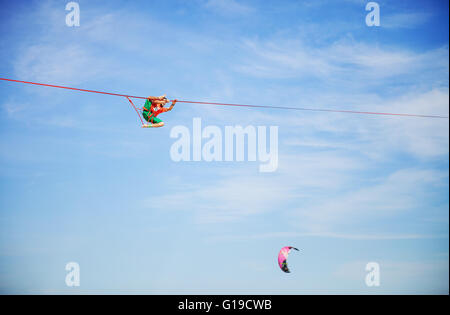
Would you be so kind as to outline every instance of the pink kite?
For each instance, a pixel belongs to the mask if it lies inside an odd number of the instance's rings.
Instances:
[[[299,251],[297,248],[289,246],[286,246],[281,249],[278,256],[278,263],[281,270],[287,273],[289,273],[290,272],[287,265],[287,259],[289,254],[292,249]]]

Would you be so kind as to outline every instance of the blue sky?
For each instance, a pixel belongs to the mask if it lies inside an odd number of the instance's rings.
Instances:
[[[448,119],[427,119],[219,107],[179,103],[171,113],[161,115],[167,126],[150,130],[139,128],[139,120],[125,98],[0,82],[0,293],[224,293],[265,294],[356,293],[360,294],[399,293],[448,294],[449,260],[449,160]],[[366,27],[366,1],[275,1],[199,0],[185,1],[78,1],[81,12],[80,27],[65,26],[65,1],[2,1],[0,13],[0,77],[146,96],[167,93],[169,98],[235,103],[441,115],[449,116],[449,26],[447,1],[380,1],[381,27]],[[229,126],[279,126],[279,168],[273,173],[258,173],[258,162],[175,162],[170,159],[171,128],[181,124],[191,129],[194,116],[202,118],[202,125]],[[65,286],[65,263],[77,261],[81,269],[81,286],[73,289]],[[280,272],[276,260],[279,248],[289,245],[301,249],[290,256],[290,275]],[[381,265],[381,286],[365,286],[365,264],[374,261]]]

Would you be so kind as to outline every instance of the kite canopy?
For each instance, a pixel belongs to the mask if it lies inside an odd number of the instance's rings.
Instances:
[[[286,246],[281,249],[278,256],[278,263],[281,270],[287,273],[291,273],[290,272],[287,265],[287,259],[289,254],[292,249],[299,251],[297,248],[289,246]]]

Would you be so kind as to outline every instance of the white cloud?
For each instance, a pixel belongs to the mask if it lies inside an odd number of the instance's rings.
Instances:
[[[394,217],[422,206],[428,194],[426,188],[436,188],[444,182],[447,175],[434,170],[424,170],[407,169],[397,171],[383,179],[375,179],[378,183],[358,189],[353,189],[349,192],[321,201],[317,199],[314,205],[300,208],[292,212],[297,224],[304,232],[324,234],[335,233],[341,234],[349,226],[359,229],[366,224],[377,218]]]
[[[429,118],[344,114],[337,114],[327,113],[321,114],[300,112],[285,118],[282,112],[269,118],[271,122],[295,130],[282,143],[297,149],[306,148],[320,150],[339,150],[348,154],[352,152],[361,154],[376,160],[392,160],[393,154],[405,153],[410,156],[422,159],[434,159],[448,156],[449,140],[449,118]],[[300,104],[290,106],[315,108],[344,109],[377,112],[449,116],[449,93],[448,88],[436,88],[432,90],[405,92],[403,94],[385,97],[369,95],[354,96],[330,94],[329,99],[318,95],[314,103],[308,105]],[[330,103],[326,102],[330,99]]]
[[[402,150],[418,157],[425,158],[434,158],[448,155],[449,149],[449,119],[443,119],[415,118],[403,119],[396,118],[392,119],[383,119],[379,121],[380,131],[380,139],[371,139],[377,147],[384,147],[383,151],[389,150],[398,151]],[[415,93],[407,95],[403,95],[396,99],[388,101],[383,107],[374,105],[374,107],[380,110],[387,109],[392,112],[403,113],[423,114],[424,115],[431,114],[449,116],[449,94],[448,89],[434,89],[424,93]]]
[[[220,14],[229,16],[234,15],[246,15],[253,12],[255,9],[247,5],[241,3],[235,0],[206,0],[205,7],[216,12]]]
[[[227,176],[208,185],[200,186],[192,188],[187,191],[172,194],[165,196],[161,196],[158,201],[158,207],[167,211],[181,209],[185,209],[193,212],[197,223],[210,223],[235,221],[249,216],[271,211],[283,200],[288,200],[292,198],[291,193],[280,186],[278,181],[275,181],[269,178],[263,179],[259,177],[242,177]]]
[[[266,176],[257,172],[257,164],[248,163],[244,166],[238,162],[231,162],[233,168],[227,167],[227,172],[216,172],[213,180],[202,184],[193,181],[188,189],[184,186],[176,192],[160,196],[156,205],[152,203],[150,207],[157,208],[162,211],[186,211],[191,213],[196,223],[205,224],[220,222],[230,222],[239,221],[249,217],[275,211],[281,213],[285,212],[284,205],[295,200],[301,200],[306,197],[311,198],[308,194],[312,191],[335,190],[337,187],[351,185],[352,177],[345,173],[361,169],[365,166],[357,159],[340,153],[330,153],[325,155],[320,152],[309,152],[311,153],[284,155],[280,156],[278,171]],[[183,162],[187,164],[192,162]]]
[[[402,75],[420,76],[422,82],[425,74],[433,82],[446,80],[449,66],[448,59],[448,46],[443,47],[421,53],[393,47],[383,47],[376,44],[370,44],[347,39],[342,39],[323,47],[311,47],[304,41],[278,38],[271,40],[245,40],[241,48],[247,52],[245,59],[235,65],[234,70],[247,75],[263,78],[318,78],[328,80],[328,84],[337,81],[343,84],[358,83],[362,86],[380,85],[383,81],[375,81]]]
[[[81,46],[74,44],[61,47],[61,46],[49,44],[47,45],[34,45],[25,50],[17,59],[15,63],[15,72],[17,77],[23,80],[28,80],[46,83],[72,84],[80,83],[90,78],[103,74],[106,68],[102,60],[93,56],[85,49]]]
[[[27,103],[27,104],[9,101],[3,104],[2,103],[2,107],[6,112],[9,117],[15,117],[18,113],[22,112],[31,106],[31,105]]]
[[[432,14],[423,12],[414,12],[410,13],[401,13],[389,15],[382,15],[381,17],[380,26],[386,28],[392,29],[405,28],[414,28],[427,22],[432,16]]]
[[[248,51],[248,56],[241,64],[237,63],[234,67],[237,71],[245,74],[258,77],[287,78],[302,76],[326,76],[337,70],[330,62],[318,56],[318,52],[308,47],[299,41],[267,41],[261,42],[253,40],[245,40],[242,47],[244,51]]]

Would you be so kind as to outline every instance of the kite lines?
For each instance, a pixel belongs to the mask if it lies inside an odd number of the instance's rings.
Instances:
[[[373,115],[396,116],[410,117],[433,118],[448,119],[448,116],[415,114],[405,113],[376,112],[368,111],[345,110],[337,109],[312,108],[292,107],[261,105],[237,104],[229,103],[206,102],[200,101],[177,100],[178,103],[184,103],[206,105],[220,106],[239,107],[256,108],[269,109],[288,110],[305,111],[320,112],[343,113],[352,114]],[[57,85],[25,81],[17,80],[6,78],[0,78],[0,80],[18,83],[57,88],[76,91],[93,93],[123,97],[127,99],[137,113],[143,126],[144,122],[141,116],[140,112],[142,109],[135,106],[131,99],[133,98],[138,99],[146,99],[146,97],[115,93],[70,87]]]

